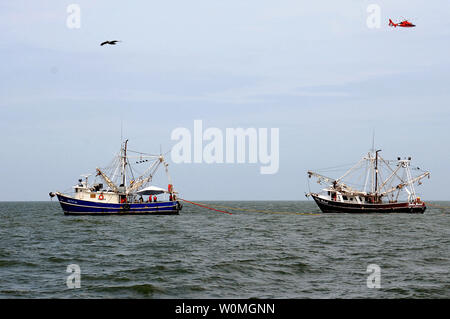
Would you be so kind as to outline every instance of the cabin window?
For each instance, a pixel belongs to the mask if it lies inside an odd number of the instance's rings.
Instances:
[[[90,198],[96,198],[96,194],[90,194]]]
[[[348,200],[347,196],[344,195],[343,198],[343,200]]]

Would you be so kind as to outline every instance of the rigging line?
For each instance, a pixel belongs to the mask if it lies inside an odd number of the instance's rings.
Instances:
[[[356,163],[352,162],[354,163],[343,164],[339,166],[328,167],[324,168],[317,169],[313,169],[313,171],[322,171],[335,169],[344,168],[348,166],[354,165]]]
[[[364,164],[366,163],[362,164],[358,171],[359,171],[359,174],[355,175],[357,176],[355,180],[362,189],[364,186],[365,170],[363,166],[366,165]],[[362,184],[359,184],[360,183]]]
[[[323,174],[340,173],[341,175],[348,170],[351,166],[348,166],[344,168],[331,169],[325,170],[314,170],[312,171],[318,172]]]
[[[365,166],[363,171],[364,185],[363,192],[366,192],[369,179],[369,164],[370,164],[366,159],[365,164]]]
[[[354,171],[358,171],[363,162],[363,160],[360,160],[354,165],[346,172],[342,176],[337,179],[337,181],[342,181],[344,177],[350,177],[348,176],[353,175]]]
[[[130,161],[129,162],[128,158],[126,158],[127,165],[131,174],[132,180],[135,180],[134,174]]]
[[[381,184],[381,183],[383,180],[382,174],[381,163],[378,169],[378,177],[379,175],[377,189],[379,189],[380,194],[382,191],[381,186],[380,188]]]
[[[380,156],[381,161],[384,162],[384,163],[389,170],[396,176],[398,177],[396,178],[399,178],[402,183],[405,183],[405,181],[403,181],[403,179],[399,177],[397,173],[398,171],[397,172],[391,168],[387,162]]]
[[[129,152],[135,153],[138,154],[150,156],[155,157],[159,157],[160,155],[151,154],[142,152],[135,151],[131,150],[126,150]]]

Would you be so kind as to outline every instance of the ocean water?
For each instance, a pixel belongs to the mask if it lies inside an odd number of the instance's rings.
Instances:
[[[249,202],[203,202],[212,206],[227,206],[264,211],[256,212],[238,210],[229,215],[185,204],[180,216],[64,216],[57,202],[0,202],[0,298],[450,298],[450,210],[429,206],[424,215],[322,215],[313,201]],[[78,264],[81,270],[81,288],[69,289],[65,281],[69,275],[66,271],[68,264]],[[381,269],[381,288],[367,288],[367,266],[376,263]],[[450,206],[450,202],[434,202],[435,205]]]

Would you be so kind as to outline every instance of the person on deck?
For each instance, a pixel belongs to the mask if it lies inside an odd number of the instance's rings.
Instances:
[[[154,203],[155,202],[157,202],[157,197],[155,195],[153,198]]]
[[[152,201],[152,196],[150,194],[148,202],[151,203]]]

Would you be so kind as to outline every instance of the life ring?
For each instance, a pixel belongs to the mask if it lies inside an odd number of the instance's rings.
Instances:
[[[98,198],[100,200],[104,200],[104,195],[102,194],[100,194]]]

